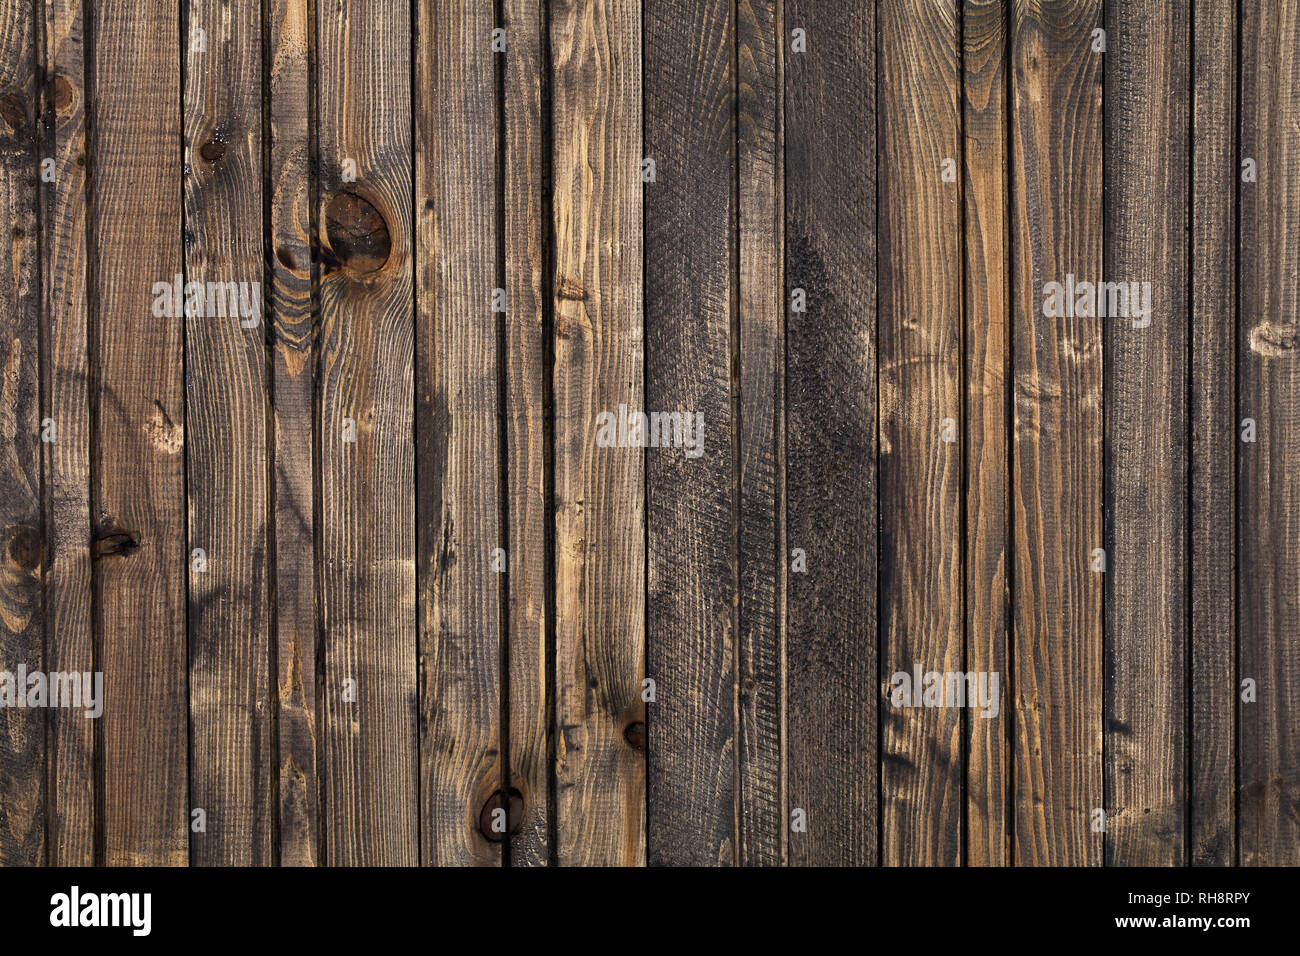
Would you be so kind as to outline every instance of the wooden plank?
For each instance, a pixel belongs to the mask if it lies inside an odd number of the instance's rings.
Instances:
[[[492,311],[493,288],[497,287],[496,151],[498,147],[496,60],[491,48],[493,9],[485,4],[462,10],[458,4],[426,2],[419,5],[416,86],[416,206],[420,210],[417,235],[418,449],[420,636],[423,673],[421,755],[422,863],[500,865],[505,834],[491,830],[491,801],[506,779],[500,756],[501,605],[502,575],[493,570],[494,549],[504,546],[498,495],[503,492],[499,472],[497,316]]]
[[[1109,561],[1106,598],[1106,862],[1118,865],[1174,866],[1184,863],[1186,838],[1187,448],[1187,342],[1189,27],[1187,6],[1143,0],[1106,7],[1105,134],[1105,280],[1128,283],[1128,313],[1102,317],[1106,333],[1105,411],[1106,415]],[[1134,306],[1134,282],[1145,301],[1146,315]]]
[[[94,566],[98,653],[107,695],[99,727],[103,765],[101,862],[111,865],[180,865],[187,862],[189,837],[185,613],[186,549],[184,464],[183,317],[154,315],[156,282],[170,284],[183,267],[179,9],[173,2],[112,0],[94,7],[89,73],[91,286],[96,387],[92,389]]]
[[[788,862],[799,865],[871,865],[878,860],[878,743],[876,382],[875,10],[853,10],[832,0],[788,0],[785,19],[786,295],[787,323],[786,488],[786,561],[798,549],[806,558],[806,572],[792,565],[788,576],[786,708],[788,798],[787,829],[792,827],[797,809],[805,812],[806,831],[790,830]],[[791,33],[805,30],[807,52],[792,52]],[[789,311],[796,288],[806,294],[806,312]]]
[[[411,26],[408,7],[397,5],[380,9],[347,2],[317,6],[320,211],[325,264],[320,285],[319,434],[320,452],[323,618],[325,649],[324,808],[325,858],[328,865],[414,864],[418,856],[414,497],[412,257]],[[344,160],[355,163],[355,182],[344,180]]]
[[[644,7],[644,151],[656,163],[656,179],[645,189],[645,411],[679,413],[682,425],[652,429],[645,457],[648,582],[647,668],[660,690],[648,724],[647,797],[651,865],[713,865],[734,863],[737,858],[735,733],[736,723],[737,463],[734,458],[731,351],[733,314],[734,24],[731,2],[649,0]],[[605,454],[638,454],[631,448]]]
[[[1100,321],[1093,316],[1045,316],[1045,284],[1098,280],[1102,263],[1101,54],[1092,52],[1090,35],[1101,24],[1099,0],[1075,0],[1044,6],[1018,0],[1012,15],[1012,238],[1014,390],[1014,525],[1015,863],[1026,865],[1080,865],[1101,863],[1103,833],[1092,830],[1093,810],[1102,808],[1102,574],[1092,570],[1094,550],[1102,547],[1102,346]]]
[[[1238,439],[1235,418],[1236,360],[1236,208],[1238,175],[1236,82],[1238,73],[1236,5],[1204,2],[1193,4],[1193,103],[1191,263],[1191,383],[1188,412],[1191,418],[1189,585],[1190,589],[1191,725],[1189,760],[1190,861],[1195,865],[1230,865],[1236,856],[1236,582],[1235,463]]]
[[[962,11],[963,71],[964,296],[965,421],[962,425],[965,448],[966,501],[965,540],[966,670],[999,675],[999,709],[997,718],[982,719],[968,716],[966,723],[966,862],[969,866],[1010,864],[1009,775],[1010,771],[1008,666],[1010,509],[1008,504],[1010,379],[1009,331],[1007,141],[1006,0],[964,0]]]
[[[556,697],[557,859],[563,865],[644,863],[646,858],[644,733],[647,709],[643,699],[645,615],[644,458],[636,449],[597,446],[597,415],[643,409],[641,143],[641,5],[624,0],[606,5],[563,0],[550,6],[550,33],[553,101],[554,329],[554,441],[556,548]]]
[[[1238,453],[1239,615],[1239,678],[1255,681],[1257,700],[1239,704],[1239,864],[1246,866],[1300,864],[1300,756],[1294,737],[1300,717],[1300,557],[1294,543],[1300,539],[1300,480],[1294,465],[1300,458],[1300,426],[1294,413],[1300,400],[1300,312],[1293,293],[1300,287],[1300,236],[1294,226],[1300,214],[1300,2],[1250,0],[1241,5],[1241,157],[1255,160],[1257,181],[1241,183],[1240,208],[1238,359],[1238,418],[1256,421],[1255,443],[1241,442]]]
[[[782,744],[785,586],[783,424],[784,410],[784,327],[782,264],[783,225],[783,51],[775,0],[741,0],[736,6],[737,186],[738,273],[737,298],[739,410],[734,426],[739,433],[739,505],[740,509],[738,662],[738,719],[736,730],[738,862],[747,865],[776,865],[784,862],[786,841]]]
[[[262,301],[263,269],[261,11],[247,4],[230,10],[215,0],[188,0],[185,19],[189,35],[205,41],[188,43],[185,73],[185,271],[187,282],[204,283],[202,311],[185,317],[187,457],[189,520],[189,673],[191,806],[206,813],[206,828],[191,834],[191,862],[200,865],[266,865],[272,861],[272,743],[267,606],[267,540],[266,369]]]
[[[881,670],[888,702],[881,707],[881,794],[882,862],[892,865],[959,865],[962,825],[962,711],[956,707],[920,707],[920,686],[905,694],[893,675],[904,674],[910,685],[916,673],[963,671],[962,447],[958,430],[963,427],[960,196],[959,165],[961,160],[957,6],[950,0],[888,0],[879,7],[878,181],[879,315],[879,437]]]
[[[549,104],[544,57],[546,37],[543,5],[535,0],[505,0],[502,11],[507,47],[504,62],[504,215],[505,287],[507,300],[505,373],[509,516],[509,739],[510,785],[522,803],[518,832],[510,834],[510,863],[517,865],[543,865],[549,861],[552,811],[548,666],[552,634],[547,612],[547,589],[551,559],[547,552],[548,502],[546,407],[548,392],[544,310],[547,263],[543,252],[550,237],[548,196],[550,156],[545,149]]]
[[[47,372],[43,386],[44,414],[57,424],[57,440],[45,444],[47,572],[46,579],[46,658],[50,672],[95,671],[91,598],[90,517],[90,435],[87,303],[85,77],[83,5],[77,0],[55,0],[45,6],[43,47],[46,82],[43,102],[46,142],[41,154],[54,160],[54,179],[42,183],[41,225],[42,309]],[[59,866],[88,866],[94,863],[94,723],[75,710],[53,709],[47,712],[48,863]]]
[[[0,459],[0,537],[4,558],[0,571],[0,665],[10,686],[0,720],[0,865],[34,865],[46,862],[46,762],[45,719],[42,710],[17,706],[16,696],[27,700],[29,684],[20,674],[45,671],[43,589],[47,548],[42,516],[41,436],[40,263],[37,223],[40,124],[37,79],[38,28],[32,4],[5,0],[0,6],[0,175],[0,317],[0,369],[0,436],[5,450]]]
[[[317,674],[318,653],[316,476],[315,407],[314,289],[319,277],[314,258],[316,236],[314,179],[310,166],[314,129],[313,97],[309,85],[314,38],[308,0],[270,0],[267,24],[269,141],[270,241],[267,324],[272,346],[270,377],[273,436],[273,651],[276,663],[276,740],[279,758],[276,853],[282,866],[305,866],[320,863],[321,819],[317,757],[320,721]]]

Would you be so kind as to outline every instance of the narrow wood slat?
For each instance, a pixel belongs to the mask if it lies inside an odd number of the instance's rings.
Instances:
[[[1257,181],[1240,185],[1240,312],[1238,318],[1238,418],[1256,422],[1255,443],[1238,442],[1238,515],[1239,679],[1255,681],[1256,700],[1239,704],[1239,863],[1243,865],[1300,865],[1300,754],[1294,737],[1300,721],[1300,555],[1300,480],[1294,464],[1300,459],[1300,425],[1295,412],[1300,399],[1300,311],[1294,295],[1300,284],[1300,119],[1300,4],[1295,0],[1247,1],[1241,6],[1241,159],[1255,159]]]
[[[324,802],[325,860],[330,865],[415,864],[418,853],[414,501],[412,252],[411,27],[408,8],[397,4],[380,8],[351,1],[317,6],[320,211],[324,263],[320,288],[319,423],[323,617],[325,652]],[[356,182],[344,181],[344,160],[354,160]],[[355,424],[355,442],[345,441],[345,420]]]
[[[998,708],[996,717],[968,716],[966,724],[966,864],[971,865],[1007,865],[1010,861],[1009,777],[1011,709],[1008,663],[1010,522],[1008,468],[1009,352],[1007,134],[1006,0],[964,0],[962,11],[964,192],[963,196],[964,294],[965,421],[961,425],[966,465],[965,574],[966,670],[998,675]]]
[[[1107,791],[1106,862],[1119,865],[1181,865],[1185,858],[1186,765],[1187,527],[1187,336],[1189,45],[1188,8],[1147,0],[1108,5],[1105,86],[1106,239],[1105,280],[1128,285],[1128,315],[1105,316],[1107,473],[1109,517],[1106,610],[1107,681],[1105,750]],[[1149,316],[1136,315],[1132,283],[1147,283]]]
[[[799,809],[806,817],[806,831],[789,831],[789,862],[799,865],[869,865],[878,861],[878,735],[876,382],[876,20],[874,8],[854,9],[835,0],[788,0],[785,9],[785,178],[786,440],[786,563],[797,548],[806,555],[806,572],[790,567],[788,578],[786,744],[788,784],[787,830]],[[790,312],[793,290],[805,291],[807,312]],[[791,51],[793,30],[805,30],[807,52]]]
[[[878,130],[879,434],[881,675],[884,679],[880,742],[882,861],[892,865],[955,865],[960,863],[962,822],[962,710],[956,706],[920,707],[923,686],[913,686],[916,674],[963,672],[962,409],[962,369],[959,69],[957,7],[952,1],[889,0],[879,6]]]
[[[96,383],[92,391],[92,479],[98,660],[104,673],[106,699],[98,730],[101,738],[103,862],[109,865],[179,865],[187,863],[189,828],[187,748],[185,454],[183,317],[154,315],[155,283],[170,283],[182,269],[182,134],[178,5],[160,0],[112,0],[94,6],[89,64],[91,292]]]
[[[187,46],[185,77],[185,274],[187,283],[205,284],[201,310],[185,317],[187,457],[190,559],[188,593],[191,805],[206,815],[205,827],[191,833],[191,862],[200,865],[264,865],[272,862],[272,739],[267,608],[267,539],[266,363],[262,300],[263,272],[261,10],[246,4],[230,9],[212,0],[190,0],[185,8],[189,34],[204,40]],[[239,283],[237,309],[230,293],[232,283]]]
[[[1102,337],[1098,318],[1044,316],[1044,285],[1069,280],[1096,282],[1102,266],[1101,56],[1091,50],[1091,32],[1101,26],[1099,0],[1073,0],[1046,6],[1015,0],[1010,43],[1013,84],[1011,161],[1014,391],[1014,684],[1015,864],[1085,865],[1101,863],[1103,833],[1093,829],[1093,810],[1102,809],[1102,572],[1092,570],[1095,550],[1102,548]]]
[[[643,458],[639,450],[596,445],[597,415],[643,409],[642,275],[641,7],[626,0],[601,5],[562,0],[550,6],[555,261],[553,285],[555,315],[554,402],[556,561],[556,853],[560,864],[640,864],[646,860],[645,759],[635,725],[644,723],[645,560]]]

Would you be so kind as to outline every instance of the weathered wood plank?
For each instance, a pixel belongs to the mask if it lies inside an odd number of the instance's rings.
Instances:
[[[317,551],[315,405],[316,357],[312,324],[319,278],[316,262],[315,181],[310,167],[314,129],[313,95],[309,85],[314,36],[308,0],[269,0],[267,27],[269,142],[268,188],[270,195],[267,313],[270,334],[273,462],[273,648],[276,664],[278,775],[278,862],[289,867],[320,863],[321,820],[317,755],[320,725],[317,676],[319,617],[317,606]]]
[[[740,0],[736,6],[737,172],[737,369],[740,406],[734,426],[739,435],[739,505],[740,509],[738,663],[738,721],[736,729],[738,861],[746,865],[776,865],[784,862],[786,841],[783,762],[785,549],[784,544],[784,322],[782,267],[783,229],[783,56],[776,0]]]
[[[786,736],[789,828],[798,809],[806,814],[806,831],[790,831],[788,861],[800,865],[868,865],[878,860],[877,444],[875,166],[876,93],[875,10],[852,9],[833,0],[788,0],[785,19],[785,266],[787,325],[786,485],[787,489],[786,542],[788,563]],[[805,30],[807,52],[793,52],[791,33]],[[795,290],[806,294],[806,312],[791,311]],[[806,572],[792,561],[797,550],[806,561]]]
[[[643,409],[641,51],[640,5],[623,0],[605,5],[562,0],[549,8],[553,103],[553,209],[555,238],[554,403],[556,562],[556,749],[558,861],[562,864],[641,864],[646,859],[644,738],[647,707],[643,700],[645,613],[644,466],[640,449],[597,446],[598,414]]]
[[[416,91],[416,205],[419,210],[417,238],[418,448],[420,635],[424,683],[421,702],[422,863],[500,865],[506,833],[492,830],[493,795],[502,789],[505,772],[500,758],[501,596],[504,575],[494,570],[494,549],[504,546],[498,495],[504,492],[499,473],[497,314],[492,311],[493,289],[498,286],[496,180],[498,139],[496,61],[492,48],[493,10],[485,4],[462,10],[457,4],[427,2],[420,4]]]
[[[40,343],[41,269],[38,236],[38,181],[41,129],[37,82],[38,27],[34,5],[8,0],[0,4],[0,218],[0,369],[0,437],[4,450],[0,463],[0,543],[4,548],[0,572],[0,669],[8,673],[5,705],[0,711],[0,865],[36,865],[46,862],[46,757],[44,711],[17,706],[16,696],[28,697],[29,684],[20,674],[45,671],[43,577],[46,573],[47,549],[42,510],[41,384],[43,380]]]
[[[171,284],[182,269],[182,137],[178,5],[160,0],[112,0],[94,6],[89,53],[91,296],[96,384],[91,393],[94,444],[92,454],[96,621],[99,660],[107,695],[99,727],[103,768],[101,861],[110,865],[181,865],[188,860],[186,638],[186,546],[184,470],[183,317],[155,314],[155,283]]]
[[[1047,283],[1098,282],[1102,261],[1101,56],[1091,50],[1091,32],[1101,26],[1099,0],[1078,0],[1045,6],[1017,0],[1012,15],[1010,46],[1013,83],[1011,161],[1014,391],[1014,555],[1015,833],[1014,863],[1028,865],[1080,865],[1101,863],[1103,834],[1092,828],[1093,810],[1102,808],[1102,573],[1093,570],[1096,549],[1102,549],[1102,343],[1100,322],[1095,316],[1045,316]]]
[[[1235,464],[1238,440],[1235,421],[1236,373],[1236,225],[1238,169],[1237,147],[1237,5],[1199,1],[1193,5],[1193,110],[1191,242],[1191,382],[1188,413],[1191,417],[1189,566],[1192,714],[1189,765],[1190,862],[1194,865],[1230,865],[1236,857],[1236,581]]]
[[[1109,564],[1106,581],[1106,862],[1119,865],[1181,865],[1185,858],[1186,765],[1187,523],[1187,283],[1189,60],[1189,8],[1150,0],[1135,0],[1106,7],[1105,134],[1105,280],[1127,284],[1127,314],[1114,314],[1121,297],[1105,302],[1106,412]]]
[[[550,104],[546,78],[544,6],[536,0],[505,0],[502,11],[507,47],[504,60],[504,222],[506,314],[506,366],[505,371],[509,517],[509,737],[510,785],[523,805],[518,831],[510,834],[510,860],[515,865],[544,865],[550,854],[551,772],[548,673],[552,626],[547,617],[548,554],[546,529],[549,523],[545,402],[548,393],[544,309],[547,262],[544,252],[551,235],[546,193],[549,186],[549,157],[544,139]]]
[[[261,10],[249,4],[228,7],[214,0],[189,0],[185,9],[189,35],[205,41],[188,43],[185,74],[185,275],[188,282],[205,285],[201,303],[187,302],[185,322],[188,519],[189,523],[189,613],[190,801],[206,813],[206,828],[190,833],[191,861],[199,865],[264,865],[272,862],[272,738],[267,607],[267,527],[266,362],[262,301],[263,267]]]
[[[1238,418],[1255,420],[1255,442],[1238,442],[1238,516],[1239,678],[1255,681],[1256,700],[1239,704],[1239,863],[1243,865],[1300,865],[1300,753],[1294,736],[1300,723],[1300,569],[1300,478],[1295,467],[1300,458],[1300,329],[1295,290],[1300,289],[1300,137],[1300,4],[1294,0],[1249,0],[1241,5],[1241,160],[1254,159],[1257,181],[1241,183],[1240,208],[1238,359]]]
[[[331,865],[414,864],[418,858],[417,707],[414,510],[412,250],[411,29],[408,7],[364,5],[350,1],[317,6],[320,211],[324,265],[320,288],[319,434],[320,452],[323,619],[325,649],[324,807],[325,861]],[[343,178],[355,168],[355,182]]]
[[[885,680],[880,742],[882,862],[892,865],[959,865],[962,827],[962,710],[956,707],[914,707],[923,688],[910,686],[916,673],[963,671],[962,418],[962,361],[960,191],[961,138],[957,6],[952,0],[887,0],[878,7],[879,57],[878,79],[879,435],[881,673]],[[906,675],[909,691],[893,681],[896,674]]]
[[[998,675],[998,716],[985,719],[969,714],[966,724],[966,864],[971,865],[1007,865],[1010,861],[1009,759],[1010,695],[1008,685],[1009,574],[1010,511],[1008,501],[1010,381],[1007,186],[1007,75],[1006,0],[964,0],[962,11],[963,71],[964,228],[963,233],[965,292],[964,310],[965,420],[960,427],[965,445],[966,479],[965,560],[966,670]]]
[[[648,0],[644,8],[644,151],[656,164],[656,180],[645,187],[645,411],[680,415],[680,423],[657,426],[652,416],[645,455],[648,582],[647,669],[660,688],[649,722],[647,797],[650,864],[697,865],[732,864],[736,858],[736,728],[737,496],[731,356],[734,287],[734,18],[730,1]]]

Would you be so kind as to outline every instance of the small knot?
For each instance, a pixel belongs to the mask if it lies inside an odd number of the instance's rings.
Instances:
[[[646,748],[646,727],[644,721],[637,721],[627,725],[624,730],[623,735],[625,740],[630,747],[639,752],[645,752]]]
[[[479,831],[490,842],[502,842],[507,832],[513,834],[518,832],[522,822],[524,805],[523,795],[513,787],[507,792],[498,789],[491,794],[481,810],[479,817]],[[493,812],[505,809],[505,832],[494,828],[493,823],[500,820],[500,815]]]

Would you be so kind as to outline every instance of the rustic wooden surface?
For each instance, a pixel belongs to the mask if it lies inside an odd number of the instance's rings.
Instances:
[[[1300,2],[1166,4],[1148,0],[645,0],[426,0],[378,9],[355,0],[0,2],[0,438],[0,672],[103,672],[107,699],[98,720],[71,709],[0,706],[0,864],[263,865],[1271,865],[1300,863],[1300,619],[1300,436],[1294,415],[1300,381]],[[913,670],[997,673],[1000,711],[895,706],[892,675]],[[703,414],[704,449],[606,447],[597,417],[620,409]],[[1150,282],[1151,321],[1045,312],[1046,283]],[[154,286],[180,281],[260,284],[258,317],[155,314]]]

